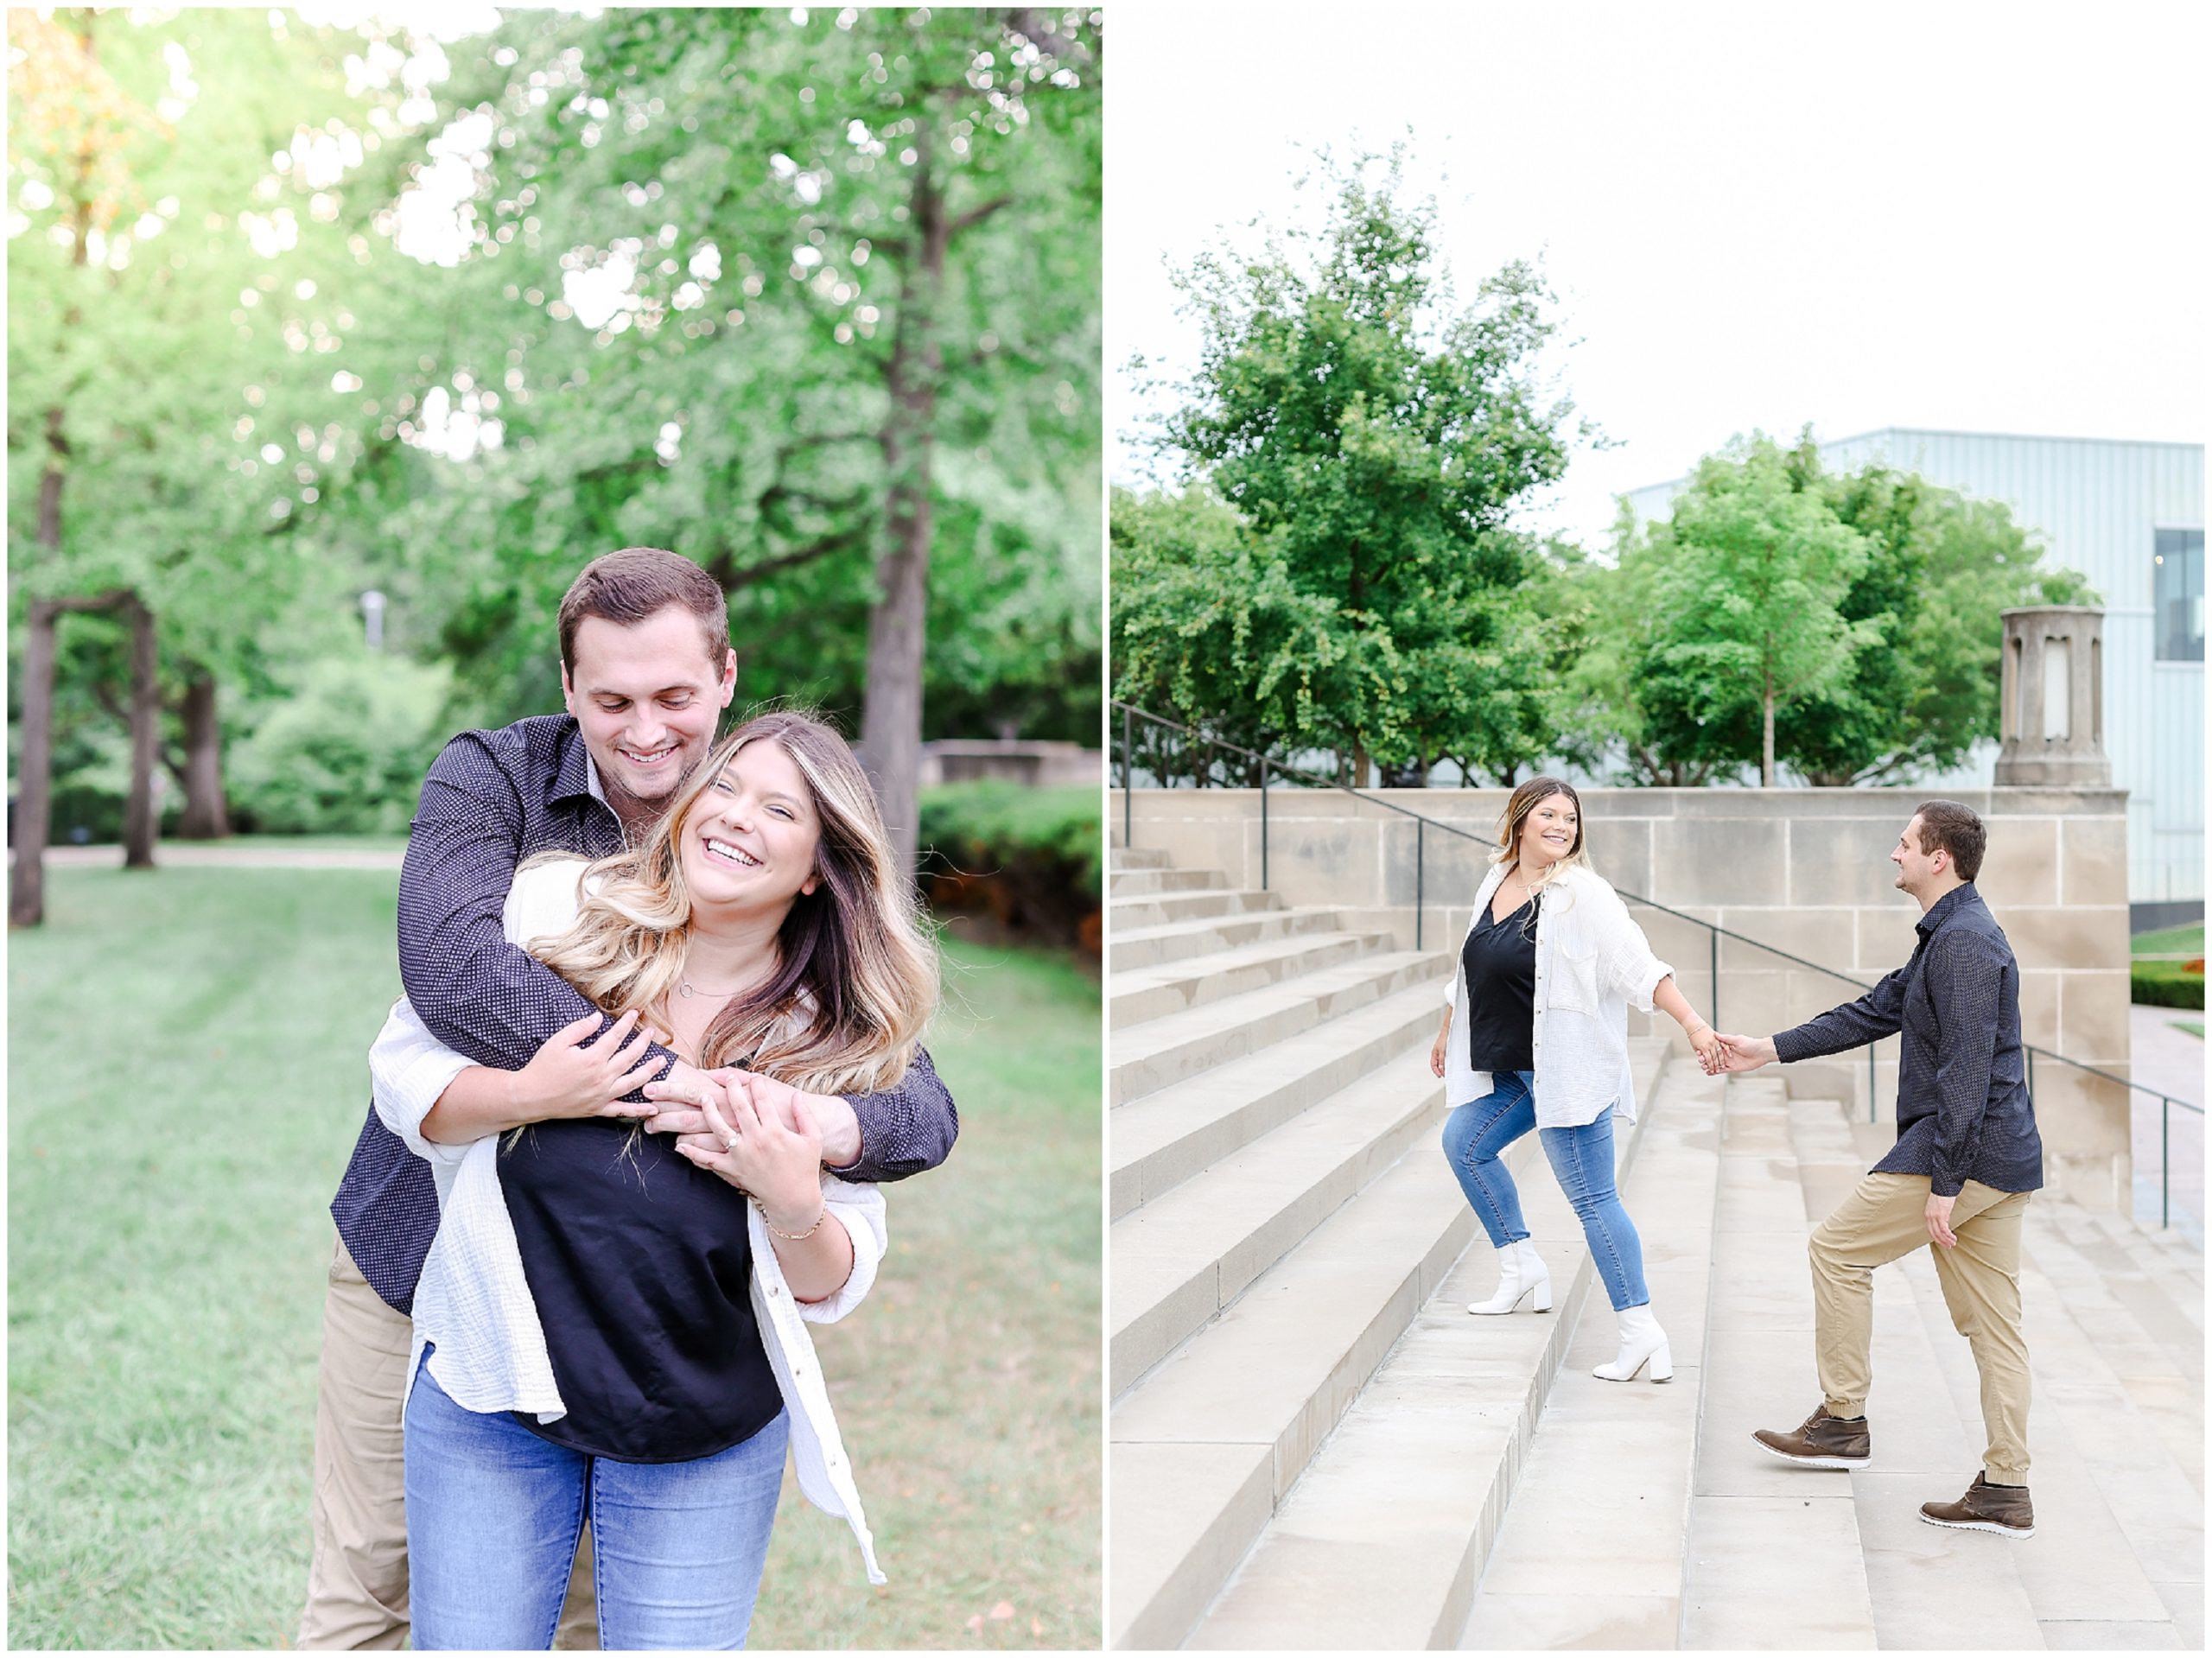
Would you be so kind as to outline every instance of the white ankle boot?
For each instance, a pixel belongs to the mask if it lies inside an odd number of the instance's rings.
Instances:
[[[1667,1338],[1647,1305],[1617,1311],[1619,1350],[1613,1363],[1595,1367],[1592,1374],[1599,1379],[1615,1382],[1630,1382],[1648,1362],[1650,1381],[1662,1383],[1672,1378],[1671,1356]]]
[[[1525,1239],[1497,1249],[1501,1274],[1496,1293],[1486,1300],[1469,1303],[1468,1312],[1479,1315],[1507,1314],[1514,1311],[1524,1296],[1530,1299],[1531,1311],[1540,1313],[1550,1311],[1553,1293],[1548,1272],[1532,1241]]]

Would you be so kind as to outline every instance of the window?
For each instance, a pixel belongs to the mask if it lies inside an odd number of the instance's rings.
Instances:
[[[2161,529],[2155,531],[2154,575],[2154,619],[2155,656],[2158,660],[2202,662],[2204,658],[2204,530],[2201,529]]]

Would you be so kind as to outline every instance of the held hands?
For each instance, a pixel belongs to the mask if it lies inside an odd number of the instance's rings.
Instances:
[[[1726,1069],[1728,1055],[1724,1040],[1708,1026],[1701,1024],[1688,1032],[1688,1039],[1705,1073],[1709,1076],[1719,1074]]]
[[[819,1221],[824,1204],[821,1185],[823,1150],[820,1133],[798,1090],[776,1084],[779,1093],[758,1085],[769,1080],[738,1070],[728,1083],[703,1078],[695,1095],[703,1129],[678,1134],[674,1148],[696,1166],[709,1170],[757,1200],[772,1229],[788,1234],[804,1234]]]
[[[833,1168],[844,1168],[859,1160],[862,1146],[857,1120],[850,1104],[841,1096],[813,1095],[760,1074],[730,1066],[703,1072],[679,1064],[659,1083],[645,1084],[644,1092],[659,1108],[646,1125],[651,1132],[690,1135],[708,1134],[711,1130],[702,1103],[711,1089],[717,1102],[735,1085],[747,1088],[764,1109],[773,1109],[789,1121],[796,1112],[807,1116],[820,1140],[823,1161]]]
[[[1723,1035],[1713,1038],[1718,1048],[1717,1063],[1701,1048],[1699,1054],[1708,1075],[1753,1070],[1777,1061],[1778,1057],[1772,1038],[1758,1038],[1739,1035]]]
[[[515,1115],[524,1121],[597,1116],[626,1119],[651,1118],[656,1109],[652,1105],[625,1102],[624,1096],[641,1088],[659,1067],[647,1052],[634,1010],[621,1015],[600,1033],[601,1015],[594,1013],[570,1023],[548,1039],[524,1068],[512,1076]]]

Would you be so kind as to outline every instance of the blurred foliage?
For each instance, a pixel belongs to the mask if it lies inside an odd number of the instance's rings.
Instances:
[[[923,734],[1092,739],[1099,714],[1099,27],[1092,11],[681,10],[505,13],[493,33],[438,40],[373,17],[345,29],[265,10],[10,12],[9,428],[12,645],[29,596],[137,588],[159,619],[165,683],[213,674],[226,738],[239,740],[306,684],[297,640],[361,637],[360,594],[384,593],[386,657],[391,708],[418,694],[421,663],[449,667],[447,730],[557,707],[554,607],[587,558],[623,544],[667,545],[702,562],[729,588],[743,702],[786,695],[857,715],[890,477],[881,439],[899,390],[887,381],[918,257],[908,202],[920,145],[956,223],[930,310],[931,554]],[[117,626],[85,618],[66,623],[56,698],[57,786],[67,791],[107,712]],[[41,492],[59,494],[59,549],[37,545]]]
[[[452,677],[448,665],[372,657],[359,649],[310,664],[289,699],[270,708],[250,735],[234,746],[229,787],[239,828],[267,833],[404,834],[426,772],[449,734],[442,723]]]
[[[1029,787],[1005,780],[989,779],[931,786],[921,791],[919,830],[924,880],[933,906],[944,911],[988,905],[1002,922],[1058,939],[1077,937],[1086,918],[1095,917],[1102,903],[1103,862],[1098,791],[1090,786]]]
[[[2137,1005],[2202,1009],[2205,1007],[2205,977],[2201,959],[2196,964],[2134,961],[2130,967],[2131,1002]]]

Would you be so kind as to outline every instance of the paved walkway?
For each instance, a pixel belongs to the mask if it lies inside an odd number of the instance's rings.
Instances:
[[[314,845],[292,848],[263,842],[245,844],[167,842],[157,843],[155,854],[157,866],[258,868],[315,868],[398,871],[404,855],[404,847],[345,848]],[[119,846],[64,847],[49,848],[46,861],[54,867],[119,867],[123,854]]]
[[[2132,1077],[2136,1083],[2202,1107],[2206,1098],[2206,1041],[2174,1027],[2177,1020],[2202,1020],[2203,1015],[2193,1010],[2137,1006],[2131,1008]],[[2172,1223],[2200,1243],[2204,1236],[2204,1117],[2176,1109],[2170,1112]],[[2157,1102],[2133,1096],[2132,1145],[2135,1170],[2135,1218],[2156,1224],[2160,1216],[2158,1176],[2161,1152],[2161,1110]]]

